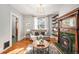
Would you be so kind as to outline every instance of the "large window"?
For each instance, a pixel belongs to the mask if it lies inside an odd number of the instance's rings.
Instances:
[[[38,21],[37,17],[34,17],[34,29],[38,29]]]
[[[34,22],[35,26],[34,24],[35,29],[46,29],[46,19],[44,18],[40,18],[36,17],[34,18]]]

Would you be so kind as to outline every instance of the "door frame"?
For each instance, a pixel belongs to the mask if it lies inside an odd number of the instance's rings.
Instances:
[[[12,40],[12,16],[14,16],[18,18],[18,23],[19,21],[19,17],[16,13],[12,12],[10,12],[10,39],[11,37],[10,42],[10,46],[12,46],[13,45]],[[18,35],[18,37],[19,37],[19,36]],[[18,39],[17,40],[18,42]]]

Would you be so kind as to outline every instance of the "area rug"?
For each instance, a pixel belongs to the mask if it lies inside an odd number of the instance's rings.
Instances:
[[[26,50],[27,50],[26,54],[61,54],[60,50],[53,44],[50,44],[48,48],[46,49],[36,49],[32,47],[34,46],[30,45],[28,46]]]

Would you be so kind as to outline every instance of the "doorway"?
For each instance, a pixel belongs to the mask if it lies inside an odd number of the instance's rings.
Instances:
[[[17,16],[13,15],[12,16],[12,45],[16,43],[18,40],[18,20]]]

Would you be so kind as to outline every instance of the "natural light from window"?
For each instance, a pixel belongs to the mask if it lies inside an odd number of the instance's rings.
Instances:
[[[42,18],[34,17],[34,29],[46,29],[46,22],[45,18]]]

